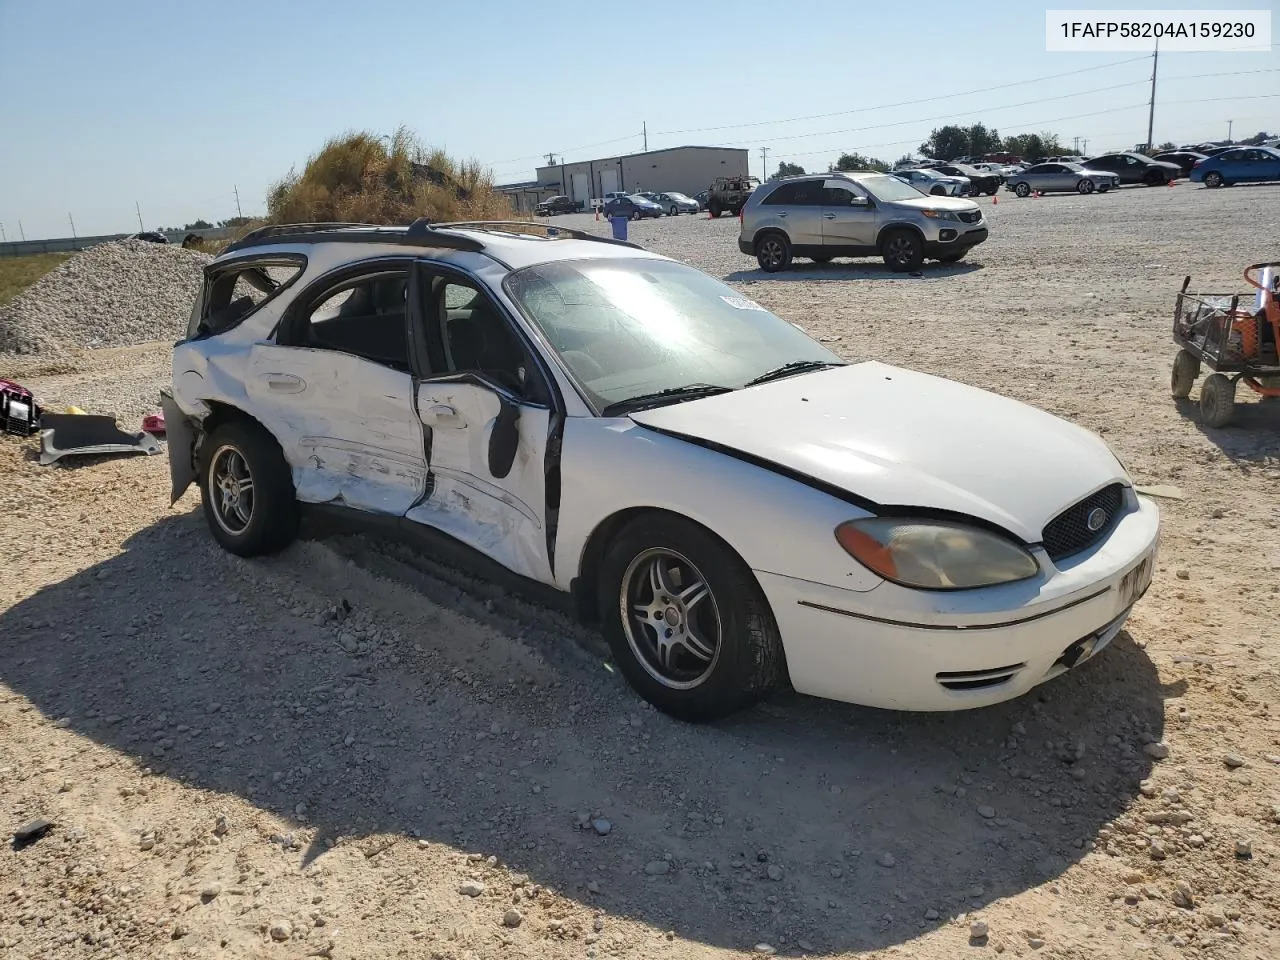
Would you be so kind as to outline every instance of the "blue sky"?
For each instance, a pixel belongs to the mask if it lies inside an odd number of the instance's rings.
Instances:
[[[245,214],[264,212],[267,186],[338,133],[354,128],[388,133],[403,124],[450,153],[491,164],[499,183],[531,178],[540,153],[582,159],[640,150],[645,123],[651,148],[697,143],[750,147],[752,171],[759,173],[761,147],[768,147],[771,170],[782,159],[822,169],[845,149],[895,159],[944,122],[984,122],[1005,134],[1050,129],[1066,138],[1088,138],[1090,152],[1131,147],[1145,138],[1150,59],[1135,53],[1045,53],[1044,6],[1009,0],[847,4],[795,7],[756,0],[725,2],[429,2],[425,0],[221,0],[216,4],[166,0],[0,0],[0,221],[8,237],[67,236],[70,212],[80,235],[136,229],[135,200],[148,228],[234,216],[236,186]],[[1237,136],[1280,127],[1280,46],[1268,53],[1162,53],[1154,139],[1184,141],[1225,137],[1230,118]],[[1267,2],[1162,1],[1161,8],[1263,8]],[[1054,7],[1129,8],[1097,0]],[[776,123],[816,114],[841,115]]]

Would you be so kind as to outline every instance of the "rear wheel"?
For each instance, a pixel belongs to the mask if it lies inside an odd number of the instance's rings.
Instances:
[[[1027,182],[1020,182],[1015,185],[1014,191],[1017,196],[1021,198],[1025,198],[1029,196],[1032,190]]]
[[[672,205],[668,211],[668,215],[672,217],[676,217],[679,213],[679,209],[676,205]]]
[[[1205,175],[1203,181],[1206,187],[1213,188],[1218,188],[1224,186],[1226,181],[1222,174],[1216,171],[1211,171]]]
[[[767,694],[783,676],[783,652],[778,629],[765,599],[749,568],[727,547],[702,528],[680,517],[651,514],[626,526],[607,550],[601,570],[599,604],[607,641],[623,675],[643,698],[668,714],[692,722],[712,720],[745,708]]]
[[[769,272],[777,272],[787,268],[790,264],[792,259],[791,246],[787,238],[781,234],[774,232],[765,235],[756,242],[756,254],[758,263],[762,270]]]
[[[212,535],[226,550],[241,556],[252,556],[274,552],[288,545],[296,536],[299,523],[299,511],[291,472],[277,443],[262,427],[248,420],[234,420],[217,427],[204,441],[201,448],[201,488],[204,513]]]
[[[1086,178],[1079,181],[1076,188],[1078,192],[1083,195],[1087,195],[1093,193],[1095,189],[1095,183],[1091,180]]]
[[[881,253],[887,267],[896,272],[914,271],[919,269],[924,259],[924,245],[922,239],[913,231],[905,229],[896,229],[888,232],[881,241]]]
[[[1188,397],[1196,379],[1200,373],[1200,361],[1196,356],[1185,349],[1181,349],[1175,357],[1172,369],[1171,380],[1171,394],[1176,399],[1183,399]]]
[[[1232,420],[1234,412],[1236,383],[1222,373],[1213,373],[1206,378],[1201,386],[1200,405],[1202,419],[1206,426],[1217,428],[1224,427]]]
[[[714,201],[709,204],[709,212],[711,217],[717,218],[721,217],[722,209],[717,202]]]

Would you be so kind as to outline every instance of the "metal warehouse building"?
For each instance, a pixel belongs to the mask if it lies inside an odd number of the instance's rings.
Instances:
[[[555,164],[537,168],[537,181],[498,186],[498,190],[508,195],[519,210],[528,211],[541,200],[551,196],[564,195],[579,203],[583,210],[590,209],[590,200],[598,199],[611,192],[666,191],[681,192],[691,196],[707,189],[717,176],[745,176],[749,173],[747,149],[698,146],[683,146],[600,159]]]

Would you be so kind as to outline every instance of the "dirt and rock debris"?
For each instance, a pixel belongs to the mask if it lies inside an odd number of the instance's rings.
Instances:
[[[1280,590],[1280,404],[1250,403],[1236,427],[1211,431],[1168,395],[1172,298],[1185,273],[1208,289],[1237,289],[1243,266],[1274,254],[1280,187],[1200,190],[1188,187],[986,204],[993,237],[963,264],[894,277],[873,261],[811,266],[768,278],[734,248],[736,221],[687,217],[632,224],[632,238],[717,274],[851,358],[878,358],[1009,393],[1101,432],[1141,483],[1168,486],[1156,582],[1106,653],[1012,704],[953,715],[899,715],[786,695],[711,727],[684,726],[649,709],[625,687],[594,633],[404,545],[319,528],[278,557],[247,562],[217,550],[204,529],[195,492],[170,509],[162,457],[39,468],[29,440],[0,439],[0,815],[7,833],[47,820],[39,838],[0,848],[0,959],[146,957],[672,958],[742,956],[1273,958],[1280,955],[1280,725],[1277,721]],[[0,371],[29,384],[44,400],[129,417],[149,409],[167,372],[167,342],[90,352],[58,366],[32,356]]]
[[[159,340],[175,341],[185,329],[204,266],[211,260],[208,254],[174,245],[157,244],[138,240],[123,240],[94,246],[70,258],[0,308],[0,358],[6,353],[56,358],[81,349],[130,345]]]

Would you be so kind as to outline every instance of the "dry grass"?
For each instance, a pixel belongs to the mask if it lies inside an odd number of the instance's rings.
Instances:
[[[423,216],[435,221],[500,219],[512,217],[512,209],[506,197],[495,191],[489,172],[473,161],[457,162],[440,150],[425,148],[410,131],[403,128],[387,139],[368,132],[352,132],[333,139],[308,160],[301,174],[293,171],[272,187],[268,197],[268,220],[277,223],[340,221],[388,224],[408,222]]]
[[[49,253],[26,256],[0,258],[0,305],[5,303],[70,257],[70,253]]]

